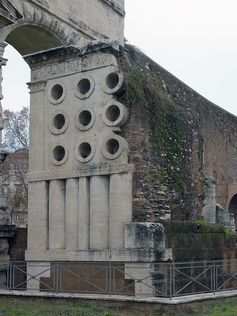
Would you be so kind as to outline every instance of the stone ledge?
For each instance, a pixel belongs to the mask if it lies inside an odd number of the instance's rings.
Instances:
[[[117,3],[113,0],[101,0],[99,1],[103,2],[112,8],[114,11],[122,16],[125,16],[125,11],[122,6]],[[31,2],[37,6],[41,8],[48,9],[48,5],[45,4],[43,5],[36,0],[30,0],[30,2]]]
[[[107,164],[109,165],[103,165],[99,167],[89,167],[85,169],[76,169],[66,170],[64,171],[58,170],[54,172],[50,171],[34,172],[29,172],[28,175],[28,182],[36,182],[54,180],[83,177],[88,177],[102,175],[118,174],[127,173],[133,173],[135,167],[131,164],[112,165]]]
[[[125,10],[118,4],[114,2],[116,1],[110,0],[99,0],[101,1],[108,5],[109,6],[116,12],[122,16],[124,17],[125,15]]]
[[[148,297],[144,298],[140,297],[136,297],[117,295],[90,294],[83,294],[65,293],[41,292],[29,290],[27,291],[21,291],[11,290],[13,291],[5,290],[0,290],[0,296],[26,297],[41,298],[46,298],[53,299],[51,298],[60,299],[75,299],[96,301],[119,302],[142,303],[155,304],[172,305],[176,305],[208,300],[214,300],[224,298],[237,297],[237,290],[229,291],[224,291],[216,293],[210,293],[180,297],[170,298]]]
[[[8,2],[4,5],[4,9],[0,8],[0,24],[3,24],[0,26],[6,26],[15,23],[18,19],[22,18],[22,16],[17,10],[11,3],[7,1]]]
[[[164,252],[163,257],[160,252],[155,250],[156,249],[118,249],[90,250],[86,250],[70,251],[65,249],[41,251],[33,250],[28,250],[25,255],[26,261],[31,262],[37,261],[38,262],[107,262],[111,261],[116,262],[133,263],[140,262],[142,257],[143,262],[151,263],[156,262],[158,257],[163,261]]]

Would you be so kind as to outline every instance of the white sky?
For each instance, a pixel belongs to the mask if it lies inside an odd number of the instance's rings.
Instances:
[[[130,43],[135,44],[162,66],[213,102],[233,113],[237,114],[237,96],[236,92],[237,62],[237,0],[231,0],[133,0],[125,0],[127,13],[126,22],[126,37]],[[5,55],[9,60],[8,65],[4,71],[4,93],[5,97],[4,108],[18,109],[29,104],[27,89],[25,84],[29,79],[29,71],[27,66],[12,49],[8,48]]]

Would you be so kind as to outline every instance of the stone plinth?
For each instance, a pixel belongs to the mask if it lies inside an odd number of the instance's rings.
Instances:
[[[125,249],[150,249],[154,250],[157,254],[160,253],[162,254],[165,250],[165,233],[164,226],[159,223],[137,223],[133,222],[126,225],[125,228]]]

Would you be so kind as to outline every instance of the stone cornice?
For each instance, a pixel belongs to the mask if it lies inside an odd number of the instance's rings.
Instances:
[[[125,10],[118,4],[113,0],[99,0],[108,5],[115,11],[122,16],[125,16]]]
[[[122,54],[124,50],[122,46],[115,42],[110,41],[106,42],[95,41],[90,44],[84,47],[80,48],[72,45],[68,46],[63,46],[50,49],[45,51],[37,52],[38,53],[23,56],[26,61],[30,67],[50,61],[54,58],[58,59],[58,61],[61,57],[64,61],[68,58],[72,59],[74,57],[81,57],[98,52],[97,51],[110,53],[118,57]]]
[[[0,0],[0,16],[6,20],[6,24],[16,23],[15,22],[19,19],[23,17],[21,15],[14,6],[7,0]]]
[[[35,182],[53,180],[51,179],[57,180],[70,178],[87,177],[102,175],[122,174],[125,173],[133,173],[134,171],[134,165],[130,164],[119,164],[121,165],[103,164],[105,165],[95,167],[93,168],[82,168],[60,171],[62,170],[56,170],[37,172],[29,172],[27,178],[28,182]]]

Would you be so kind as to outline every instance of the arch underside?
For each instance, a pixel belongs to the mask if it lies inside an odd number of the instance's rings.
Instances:
[[[63,44],[58,38],[49,32],[37,26],[28,25],[24,25],[17,28],[10,33],[6,38],[6,42],[13,46],[21,55],[26,55],[49,49],[60,46]]]
[[[66,46],[73,45],[82,47],[93,41],[100,40],[102,41],[115,40],[123,43],[124,39],[123,32],[124,20],[123,1],[105,0],[72,0],[68,2],[63,0],[46,0],[42,1],[32,0],[0,0],[0,41],[6,41],[19,51],[21,55],[26,55],[53,48],[60,46]]]
[[[0,41],[4,41],[12,45],[22,56],[31,54],[61,46],[72,44],[75,39],[76,43],[80,38],[81,35],[65,23],[59,20],[58,17],[26,1],[22,2],[19,8],[19,12],[14,6],[11,10],[11,3],[7,0],[0,0]],[[1,9],[1,4],[3,1],[9,4]],[[7,20],[7,24],[3,22]]]

